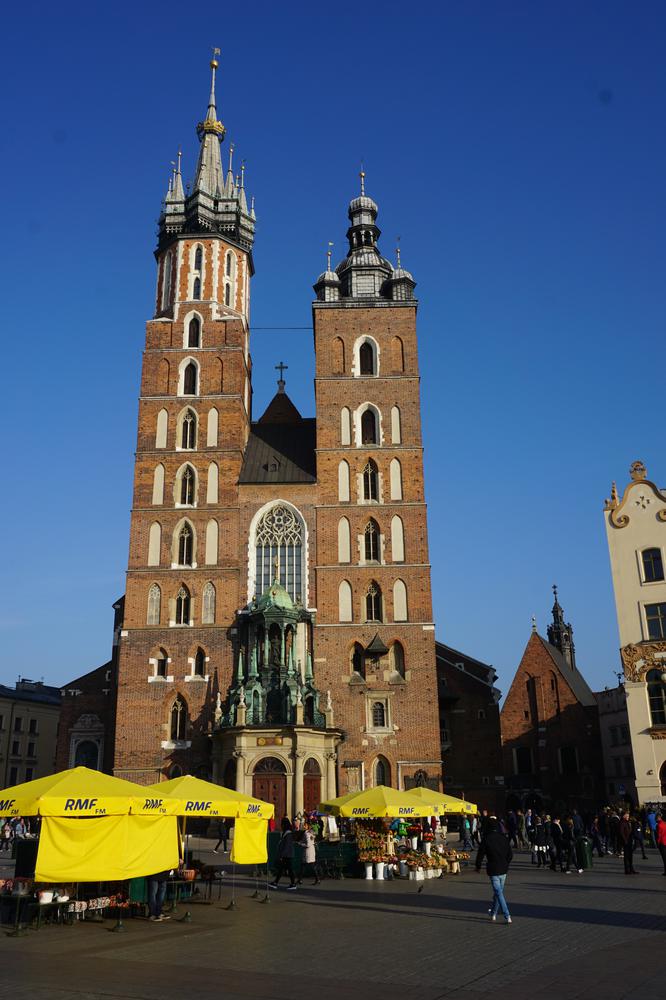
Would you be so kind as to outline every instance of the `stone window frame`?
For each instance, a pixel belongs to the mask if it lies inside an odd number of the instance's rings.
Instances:
[[[191,309],[185,315],[183,319],[183,350],[198,350],[203,347],[204,327],[204,320],[201,312],[195,309]],[[195,346],[189,343],[189,338],[190,322],[196,318],[199,322],[199,344]]]
[[[158,662],[164,658],[157,655],[153,655],[149,657],[148,662],[151,671],[147,679],[148,683],[159,683],[157,684],[168,683],[173,684],[174,680],[174,675],[169,673],[169,668],[172,662],[171,658],[166,650],[160,647],[158,652],[162,653],[166,653],[166,675],[158,675]]]
[[[365,334],[358,337],[355,341],[353,346],[352,365],[352,376],[356,378],[378,378],[380,374],[381,360],[381,353],[378,341],[372,335]],[[367,343],[372,347],[374,358],[374,370],[373,374],[361,374],[360,367],[360,349],[362,345]]]

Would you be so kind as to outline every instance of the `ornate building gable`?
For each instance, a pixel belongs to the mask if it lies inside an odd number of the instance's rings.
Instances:
[[[634,461],[630,468],[631,482],[626,486],[622,498],[619,499],[616,483],[612,483],[611,496],[604,503],[604,510],[609,512],[609,523],[616,528],[625,528],[630,522],[632,516],[640,517],[653,515],[658,521],[666,522],[666,494],[659,489],[656,484],[648,479],[646,467],[642,461]]]

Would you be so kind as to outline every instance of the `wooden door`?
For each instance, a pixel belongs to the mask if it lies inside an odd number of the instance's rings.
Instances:
[[[321,776],[312,774],[304,774],[303,783],[303,791],[304,811],[309,812],[316,811],[321,801]]]
[[[279,829],[282,818],[287,815],[286,806],[286,774],[261,772],[253,774],[253,796],[267,802],[272,803],[275,807],[275,814],[276,828]]]

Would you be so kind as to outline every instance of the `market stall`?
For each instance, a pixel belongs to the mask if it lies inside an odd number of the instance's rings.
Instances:
[[[359,792],[349,793],[338,798],[321,803],[321,812],[350,820],[350,835],[356,843],[359,872],[367,878],[384,879],[402,877],[420,880],[457,872],[461,863],[469,859],[468,854],[449,849],[438,834],[439,825],[432,826],[427,820],[442,813],[441,793],[424,788],[416,796],[413,791],[399,791],[382,785]]]

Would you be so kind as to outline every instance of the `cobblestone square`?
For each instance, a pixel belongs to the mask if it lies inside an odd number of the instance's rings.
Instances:
[[[595,859],[593,871],[568,875],[535,869],[527,853],[518,853],[507,881],[506,894],[514,922],[490,922],[488,878],[469,867],[460,875],[417,883],[409,881],[374,882],[352,879],[272,892],[268,906],[252,898],[256,883],[244,876],[236,879],[236,909],[226,910],[231,898],[231,876],[212,906],[191,905],[192,923],[178,922],[186,907],[181,904],[175,918],[158,926],[140,919],[127,920],[125,934],[110,933],[113,922],[47,927],[17,939],[2,935],[0,996],[36,1000],[175,997],[278,1000],[339,997],[353,993],[372,1000],[417,995],[424,1000],[463,997],[467,1000],[510,992],[512,998],[575,998],[593,991],[607,999],[663,995],[665,982],[666,881],[657,852],[650,850],[636,877],[624,877],[621,858]]]

